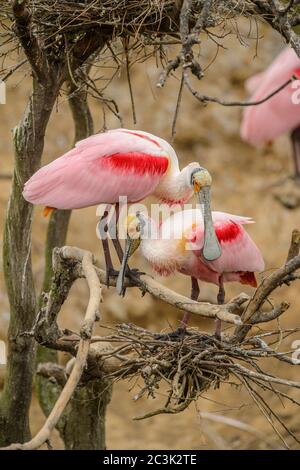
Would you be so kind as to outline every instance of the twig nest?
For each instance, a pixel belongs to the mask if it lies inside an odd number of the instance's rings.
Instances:
[[[258,362],[261,358],[283,361],[293,365],[293,359],[277,350],[276,345],[282,334],[282,330],[276,330],[270,333],[275,350],[264,341],[264,333],[248,338],[244,338],[239,342],[232,342],[225,338],[220,341],[213,336],[193,328],[184,332],[180,329],[167,334],[158,334],[131,324],[122,324],[110,329],[114,334],[105,338],[118,345],[106,357],[101,355],[102,371],[105,370],[104,377],[115,380],[135,378],[140,387],[139,391],[133,398],[137,400],[144,396],[155,398],[161,386],[167,384],[168,389],[166,402],[164,407],[155,410],[134,419],[141,419],[148,418],[161,413],[176,413],[181,412],[210,388],[218,388],[223,382],[236,387],[244,387],[256,404],[262,399],[261,395],[266,389],[274,393],[280,398],[290,399],[295,404],[295,399],[286,393],[274,388],[273,384],[286,385],[289,389],[294,388],[300,389],[300,383],[287,380],[264,372]],[[269,413],[281,423],[280,419],[265,401]]]
[[[229,372],[227,365],[229,358],[224,356],[220,342],[212,336],[204,334],[192,329],[185,334],[179,330],[170,334],[162,335],[145,330],[132,325],[120,325],[117,329],[120,342],[126,342],[130,347],[127,358],[120,363],[118,369],[110,373],[109,377],[115,379],[134,376],[142,378],[144,384],[139,392],[134,398],[136,400],[145,395],[155,398],[161,382],[167,383],[169,387],[168,405],[170,409],[182,408],[188,406],[191,401],[198,398],[205,391],[211,387],[215,388],[219,386],[220,382],[228,380]]]

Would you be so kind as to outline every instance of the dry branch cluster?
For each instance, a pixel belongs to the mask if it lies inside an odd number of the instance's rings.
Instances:
[[[226,101],[220,97],[208,96],[193,85],[192,76],[202,80],[204,74],[199,55],[204,35],[221,48],[226,35],[235,35],[242,44],[244,40],[239,30],[239,18],[247,18],[251,22],[267,22],[282,35],[300,57],[300,42],[295,29],[300,22],[299,1],[288,2],[251,0],[226,1],[208,0],[140,0],[105,1],[96,0],[78,1],[34,0],[26,2],[13,2],[13,12],[9,3],[4,1],[0,14],[0,21],[4,32],[0,34],[4,38],[1,56],[5,57],[9,50],[17,49],[20,42],[35,73],[42,79],[53,64],[65,64],[73,82],[79,87],[79,82],[72,71],[76,63],[81,63],[95,53],[91,63],[102,62],[106,59],[114,64],[110,80],[114,78],[120,67],[124,65],[126,69],[132,103],[134,122],[135,114],[133,94],[130,78],[130,66],[137,61],[145,61],[154,53],[161,62],[162,70],[156,86],[162,87],[171,73],[179,69],[182,78],[178,101],[180,101],[183,86],[202,104],[213,102],[228,106],[238,106],[254,104],[235,100]],[[85,70],[80,70],[81,86],[88,86],[89,92],[100,100],[120,119],[118,107],[113,99],[107,98],[103,94],[109,82],[101,83],[102,77],[92,80]],[[5,67],[5,60],[0,75],[5,79],[26,63],[23,59],[12,67]],[[178,44],[181,51],[169,60],[170,51],[169,46]],[[101,51],[101,57],[97,57],[97,42],[106,42],[106,51]]]
[[[269,302],[268,296],[283,283],[289,283],[299,278],[297,271],[300,267],[300,233],[294,230],[286,263],[279,269],[263,280],[251,299],[243,293],[223,306],[193,302],[156,283],[154,288],[152,279],[149,275],[134,276],[127,280],[127,287],[139,286],[143,296],[147,292],[180,308],[190,310],[203,316],[219,318],[237,325],[233,333],[224,335],[221,341],[212,336],[202,333],[195,329],[189,329],[186,335],[155,333],[133,325],[120,325],[111,329],[111,334],[102,337],[92,336],[93,325],[99,318],[99,304],[102,299],[101,286],[106,277],[104,272],[98,267],[91,254],[77,248],[67,247],[54,250],[53,263],[54,274],[50,291],[44,299],[45,304],[40,311],[36,324],[31,332],[24,332],[25,335],[34,335],[39,343],[50,348],[68,352],[76,358],[64,368],[54,363],[42,364],[37,373],[56,382],[63,390],[41,431],[29,443],[13,445],[9,448],[33,449],[40,446],[48,439],[52,430],[61,416],[77,385],[82,386],[98,378],[115,380],[135,378],[138,382],[143,381],[135,400],[145,395],[155,397],[162,384],[166,384],[168,389],[165,406],[136,419],[146,418],[162,413],[177,413],[183,410],[210,388],[226,383],[236,387],[243,386],[269,421],[277,435],[281,438],[277,425],[281,426],[298,442],[296,437],[267,403],[263,396],[263,391],[271,391],[281,399],[287,399],[300,406],[299,402],[288,393],[274,386],[285,386],[288,390],[300,387],[300,383],[275,376],[262,369],[259,360],[263,358],[286,362],[292,365],[297,364],[289,355],[290,351],[278,352],[278,346],[282,339],[295,333],[298,329],[286,330],[279,329],[267,332],[256,332],[251,336],[247,335],[253,326],[279,318],[290,306],[284,302],[267,310],[265,304]],[[58,329],[57,317],[73,283],[80,277],[86,278],[90,291],[90,297],[84,321],[79,333]]]
[[[138,384],[142,378],[143,384],[134,398],[136,401],[143,396],[156,397],[162,384],[166,384],[167,392],[165,406],[134,419],[144,419],[163,413],[175,414],[182,411],[209,389],[228,384],[234,387],[244,386],[263,413],[270,417],[276,428],[276,422],[284,426],[281,420],[262,397],[262,391],[270,391],[282,398],[286,398],[299,405],[295,399],[274,386],[279,385],[284,385],[291,389],[300,389],[300,383],[280,378],[270,374],[262,369],[259,362],[261,358],[271,358],[293,364],[291,357],[275,350],[281,335],[287,336],[293,333],[289,330],[283,331],[276,330],[266,333],[261,333],[245,339],[240,344],[232,344],[229,338],[220,342],[213,336],[202,333],[195,329],[189,329],[187,335],[181,337],[169,335],[162,335],[131,325],[120,325],[112,330],[112,334],[106,337],[94,337],[92,341],[95,346],[91,352],[93,357],[92,364],[95,358],[102,361],[102,371],[106,376],[115,380],[127,378],[134,379]],[[91,380],[96,367],[91,366],[90,376],[88,368],[82,380]],[[105,351],[102,342],[117,343],[118,345]],[[272,339],[273,348],[267,345],[266,339]]]

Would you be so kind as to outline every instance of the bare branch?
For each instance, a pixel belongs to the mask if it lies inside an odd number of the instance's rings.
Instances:
[[[251,319],[251,323],[254,325],[255,324],[268,322],[273,320],[277,318],[283,314],[290,306],[291,305],[287,302],[282,302],[281,304],[277,306],[273,309],[267,312],[262,312],[258,311],[253,315]]]
[[[0,174],[0,180],[11,180],[12,178],[12,174],[10,173],[2,173],[4,174]]]
[[[238,429],[239,431],[243,431],[257,437],[261,440],[266,442],[272,449],[278,450],[278,446],[271,440],[264,433],[253,427],[239,420],[235,419],[225,416],[209,412],[199,411],[198,413],[201,420],[207,420],[218,423],[224,424],[231,427]]]
[[[212,97],[207,95],[203,95],[193,88],[190,82],[187,69],[184,72],[184,82],[187,88],[194,97],[203,104],[207,104],[208,102],[212,102],[217,103],[223,106],[230,107],[238,106],[242,107],[255,106],[259,105],[267,101],[289,85],[294,81],[294,77],[290,78],[277,88],[262,99],[255,101],[228,101],[221,99],[217,97]]]
[[[25,53],[35,75],[38,80],[44,80],[47,76],[47,65],[45,57],[41,50],[38,42],[31,28],[31,14],[27,5],[27,0],[13,0],[12,4],[12,8],[15,19],[15,31],[21,43]]]
[[[254,323],[269,321],[276,318],[287,310],[289,306],[288,302],[283,302],[268,313],[260,313],[261,307],[273,291],[284,283],[291,280],[297,279],[297,277],[293,278],[290,277],[294,272],[300,268],[300,255],[294,256],[290,259],[290,257],[299,251],[299,232],[295,229],[292,236],[291,243],[289,250],[288,260],[284,265],[262,281],[254,295],[249,302],[241,318],[243,322],[243,326],[238,326],[232,338],[232,342],[240,342],[248,333]]]
[[[146,274],[138,276],[131,275],[130,280],[127,280],[127,287],[137,286],[143,293],[147,292],[159,299],[181,310],[186,311],[205,317],[214,318],[218,318],[226,322],[236,324],[241,324],[241,320],[238,316],[228,312],[226,306],[220,306],[202,302],[197,302],[179,294],[164,286],[159,283],[150,276]],[[55,255],[71,265],[77,264],[76,276],[80,277],[84,274],[81,269],[81,264],[83,257],[83,250],[73,247],[67,247],[67,246],[55,251]],[[96,268],[97,275],[101,283],[105,283],[106,273],[102,269]],[[115,280],[112,280],[110,285],[115,286],[116,284]]]
[[[27,62],[27,58],[25,58],[18,63],[9,68],[8,72],[0,78],[5,82],[16,70],[17,70],[21,67]]]
[[[287,258],[287,262],[299,255],[300,245],[300,231],[296,229],[294,231],[293,229],[292,235],[291,242]]]
[[[277,384],[284,385],[295,388],[300,389],[300,382],[292,381],[273,376],[267,374],[263,374],[252,371],[239,364],[232,364],[230,367],[237,370],[248,377],[249,377],[261,380],[268,382]]]
[[[54,379],[59,386],[64,387],[66,383],[67,379],[67,375],[65,370],[64,367],[52,362],[47,362],[49,363],[44,362],[46,363],[39,364],[37,370],[37,374],[45,378],[49,378],[52,380]]]

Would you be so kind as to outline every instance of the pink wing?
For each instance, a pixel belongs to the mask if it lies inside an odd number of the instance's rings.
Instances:
[[[292,96],[295,91],[291,84],[264,103],[256,106],[251,106],[244,109],[242,125],[241,126],[241,137],[246,141],[254,145],[262,144],[271,141],[282,133],[292,130],[300,125],[300,106],[292,103]],[[292,48],[287,48],[279,55],[266,71],[249,79],[246,86],[253,93],[250,99],[252,101],[257,101],[264,98],[294,75],[298,76],[300,69],[300,60]]]
[[[129,202],[139,201],[153,192],[169,165],[169,156],[161,144],[161,139],[141,131],[130,131],[123,129],[118,129],[95,135],[77,143],[74,149],[37,171],[27,182],[24,187],[23,195],[26,200],[34,204],[41,204],[60,209],[75,209],[102,203],[117,203],[120,195],[127,196]]]
[[[245,271],[254,272],[260,272],[264,270],[264,262],[261,254],[256,245],[243,227],[244,224],[254,223],[252,219],[219,212],[212,212],[213,220],[216,233],[222,249],[222,255],[216,260],[212,262],[205,262],[205,264],[213,270],[220,273],[229,272]],[[193,242],[195,247],[195,251],[198,257],[204,243],[204,232],[202,223],[191,233],[189,239],[194,238]]]

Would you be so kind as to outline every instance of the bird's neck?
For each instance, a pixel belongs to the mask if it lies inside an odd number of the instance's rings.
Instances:
[[[190,172],[188,167],[186,167],[181,171],[176,168],[168,172],[158,185],[154,193],[155,196],[163,203],[171,205],[179,204],[181,205],[191,198],[193,192],[189,180],[189,174]]]
[[[176,270],[175,256],[172,256],[171,252],[173,247],[172,242],[170,245],[170,240],[162,238],[158,224],[153,220],[149,218],[147,222],[147,226],[145,228],[145,234],[142,239],[140,247],[143,255],[151,265],[154,270],[159,274],[164,276],[168,276]]]

